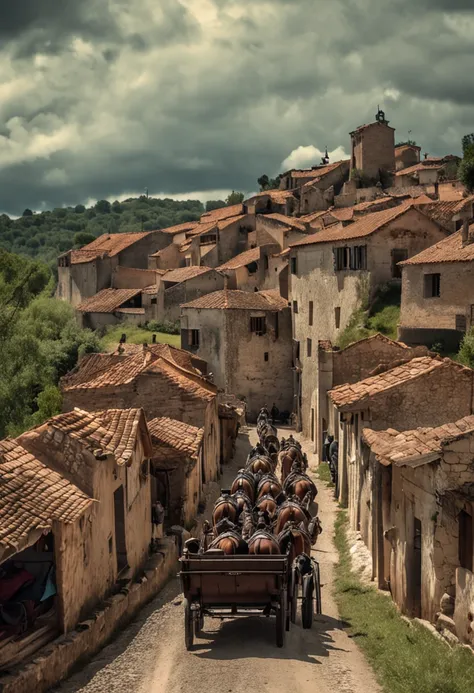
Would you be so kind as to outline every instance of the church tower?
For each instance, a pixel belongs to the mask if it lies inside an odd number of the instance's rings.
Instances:
[[[395,171],[395,129],[389,126],[389,122],[385,117],[385,112],[379,108],[375,118],[375,122],[361,126],[351,133],[351,171],[356,169],[373,178],[379,178],[380,170]]]

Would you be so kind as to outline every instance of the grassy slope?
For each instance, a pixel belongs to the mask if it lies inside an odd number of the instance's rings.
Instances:
[[[152,337],[152,332],[146,329],[131,325],[118,325],[108,330],[101,341],[103,349],[107,351],[112,351],[117,347],[122,334],[125,333],[127,336],[127,342],[135,344],[141,344],[145,342],[151,345]],[[161,343],[166,343],[176,347],[181,347],[181,339],[180,335],[175,335],[156,332],[156,340]]]
[[[344,348],[351,343],[358,341],[379,332],[392,339],[397,339],[397,327],[399,322],[400,312],[400,288],[396,285],[388,285],[380,288],[369,310],[365,310],[361,308],[354,312],[349,323],[342,333],[338,341],[339,348]]]
[[[471,693],[474,689],[474,655],[459,647],[452,649],[437,640],[421,626],[408,624],[402,619],[390,598],[363,584],[351,570],[351,561],[345,530],[347,523],[345,513],[341,511],[336,523],[335,540],[340,559],[336,569],[335,594],[341,617],[346,621],[353,636],[373,667],[385,693]]]

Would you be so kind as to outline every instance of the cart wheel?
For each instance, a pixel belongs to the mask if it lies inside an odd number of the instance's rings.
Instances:
[[[299,586],[299,577],[298,572],[294,570],[292,574],[292,582],[291,607],[291,622],[296,623],[297,606],[298,602]]]
[[[287,610],[286,597],[286,591],[283,591],[280,598],[280,603],[277,609],[276,616],[276,643],[277,647],[283,647],[285,640],[286,614]]]
[[[192,649],[193,643],[193,635],[194,637],[193,628],[194,622],[193,613],[191,610],[189,601],[185,597],[184,601],[185,627],[185,643],[187,651]]]
[[[321,584],[320,577],[320,567],[318,562],[314,560],[314,567],[315,601],[315,614],[321,614],[322,612]]]
[[[195,623],[195,633],[196,637],[198,637],[202,631],[204,626],[204,616],[202,612],[202,610],[201,610],[197,613]]]
[[[305,576],[303,579],[303,590],[302,607],[301,611],[302,615],[302,625],[304,629],[310,629],[312,625],[313,615],[313,576]]]

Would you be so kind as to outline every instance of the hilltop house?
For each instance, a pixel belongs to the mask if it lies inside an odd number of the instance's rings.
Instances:
[[[178,322],[180,315],[180,305],[186,301],[190,301],[217,290],[224,288],[225,277],[221,272],[204,266],[188,266],[169,271],[158,277],[157,286],[157,292],[156,311],[153,317],[160,321]]]
[[[182,360],[180,350],[165,352],[158,345],[148,346],[144,345],[140,351],[120,354],[92,354],[83,358],[75,369],[60,381],[64,410],[68,411],[78,406],[88,411],[95,411],[113,407],[125,408],[132,406],[144,408],[147,419],[166,416],[204,429],[204,483],[215,480],[219,472],[220,450],[220,432],[218,416],[217,388]]]
[[[389,172],[395,170],[395,148],[394,137],[395,129],[390,127],[383,111],[379,110],[376,116],[376,121],[359,127],[351,133],[351,166],[351,179],[356,171],[361,172],[372,179],[379,179],[381,171]]]
[[[182,306],[181,329],[183,348],[197,354],[208,362],[215,384],[227,393],[234,394],[246,402],[248,417],[255,419],[261,406],[275,403],[280,410],[291,412],[293,408],[291,321],[287,301],[274,291],[249,292],[236,290],[225,290],[209,294]]]
[[[302,372],[296,372],[297,383],[295,392],[300,392],[302,400],[300,424],[306,436],[310,434],[310,411],[312,395],[317,378],[316,348],[318,340],[329,340],[335,344],[356,310],[375,295],[377,288],[391,282],[400,283],[401,271],[397,263],[410,257],[445,237],[446,232],[414,206],[411,201],[392,208],[369,214],[346,226],[334,225],[316,232],[293,244],[290,249],[289,296],[292,308],[296,359]]]
[[[414,144],[400,144],[395,147],[395,170],[398,171],[415,165],[420,162],[420,158],[421,148]]]
[[[429,346],[439,343],[446,349],[455,351],[467,330],[474,326],[474,243],[466,224],[463,231],[459,231],[402,263],[402,298],[399,331],[399,337],[410,344],[425,344]]]

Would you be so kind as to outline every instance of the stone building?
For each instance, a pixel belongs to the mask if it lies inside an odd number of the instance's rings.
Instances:
[[[85,300],[78,305],[76,310],[81,326],[95,330],[123,322],[127,322],[135,324],[142,324],[153,317],[154,312],[150,299],[148,312],[145,308],[144,289],[118,289],[108,288],[102,290],[97,294]]]
[[[102,290],[112,286],[112,275],[118,266],[144,269],[148,268],[148,256],[153,253],[167,246],[172,241],[172,236],[161,231],[151,231],[153,232],[104,234],[79,250],[71,250],[59,256],[58,261],[58,278],[57,297],[67,301],[75,307],[87,298],[94,296]]]
[[[374,296],[377,288],[388,283],[400,283],[401,272],[398,262],[414,255],[446,236],[446,231],[412,205],[411,201],[393,208],[369,214],[346,226],[334,225],[310,235],[291,246],[289,265],[289,295],[293,316],[293,332],[295,343],[295,356],[299,362],[302,373],[296,372],[295,393],[299,392],[302,400],[300,424],[305,435],[310,436],[310,407],[317,376],[317,344],[319,340],[329,340],[335,344],[356,310]]]
[[[258,214],[256,217],[256,244],[259,246],[271,243],[277,244],[280,250],[284,250],[288,248],[290,244],[304,238],[307,234],[306,226],[298,218],[276,213],[270,214]]]
[[[393,598],[404,613],[433,621],[444,608],[441,602],[451,602],[451,615],[457,610],[456,624],[451,621],[462,641],[472,642],[472,633],[469,639],[464,639],[469,621],[469,608],[466,608],[464,591],[456,574],[459,569],[472,576],[473,566],[473,527],[474,473],[472,458],[474,450],[474,416],[467,416],[455,422],[436,427],[420,428],[401,432],[391,429],[380,431],[364,428],[363,435],[366,464],[373,472],[371,514],[373,532],[368,545],[373,557],[373,571],[380,586],[389,587]]]
[[[158,417],[148,422],[152,443],[151,467],[152,471],[152,482],[155,486],[155,494],[165,510],[165,527],[179,525],[189,529],[193,526],[202,496],[203,485],[205,481],[203,451],[204,429],[166,417]]]
[[[411,348],[401,342],[395,341],[377,332],[377,334],[353,343],[342,349],[334,348],[329,340],[318,341],[317,362],[317,372],[311,399],[310,430],[310,438],[314,443],[314,452],[322,459],[323,445],[328,429],[329,416],[328,403],[328,392],[339,385],[355,383],[368,377],[375,373],[380,373],[402,363],[417,357],[429,355],[426,347],[419,347]]]
[[[246,208],[249,214],[254,214],[279,213],[288,216],[298,212],[298,199],[291,190],[286,190],[274,189],[260,192],[245,201]]]
[[[169,271],[158,277],[156,309],[154,319],[162,321],[178,322],[180,315],[180,305],[185,302],[193,300],[207,294],[224,288],[225,277],[223,273],[208,267],[188,266]]]
[[[412,144],[403,144],[395,146],[395,167],[396,171],[416,165],[420,162],[420,157],[421,149],[419,146]]]
[[[218,416],[217,388],[188,366],[181,356],[181,349],[166,354],[163,350],[143,345],[141,351],[119,354],[92,354],[82,359],[74,370],[60,381],[64,411],[68,411],[77,406],[89,411],[95,411],[113,407],[127,408],[131,406],[142,407],[148,420],[166,416],[204,429],[204,464],[203,471],[205,483],[215,480],[219,473],[220,451],[220,432]]]
[[[394,137],[395,129],[390,127],[383,111],[379,110],[376,116],[376,122],[360,126],[354,131],[350,133],[351,139],[351,177],[354,170],[360,171],[371,178],[378,180],[382,171],[389,172],[395,170],[395,146]]]
[[[447,350],[455,351],[467,330],[474,326],[474,248],[473,239],[467,228],[463,231],[459,231],[402,263],[402,298],[399,331],[399,338],[411,344],[425,344],[429,346],[439,343]]]
[[[371,479],[361,454],[363,427],[378,430],[393,428],[401,431],[423,426],[436,426],[463,418],[473,413],[473,397],[474,371],[448,359],[426,357],[420,357],[355,383],[341,385],[329,391],[329,431],[339,442],[339,472],[338,495],[341,502],[348,507],[351,526],[355,529],[370,524],[370,515],[367,511],[367,502],[370,498]]]
[[[181,329],[183,347],[198,355],[207,361],[215,384],[227,393],[234,394],[246,403],[249,419],[255,419],[260,408],[266,403],[271,407],[274,402],[281,411],[293,411],[293,401],[291,329],[291,319],[286,300],[274,291],[249,292],[234,290],[224,290],[208,295],[182,306]]]
[[[212,219],[206,223],[207,217],[203,217],[203,223],[197,226],[180,248],[180,252],[184,255],[187,266],[192,265],[216,268],[248,248],[248,236],[255,228],[255,215],[241,214],[236,216]]]
[[[423,185],[425,186],[437,183],[439,181],[441,172],[444,168],[442,164],[435,162],[427,161],[423,161],[412,166],[397,171],[394,176],[394,188],[406,188],[417,185]]]

